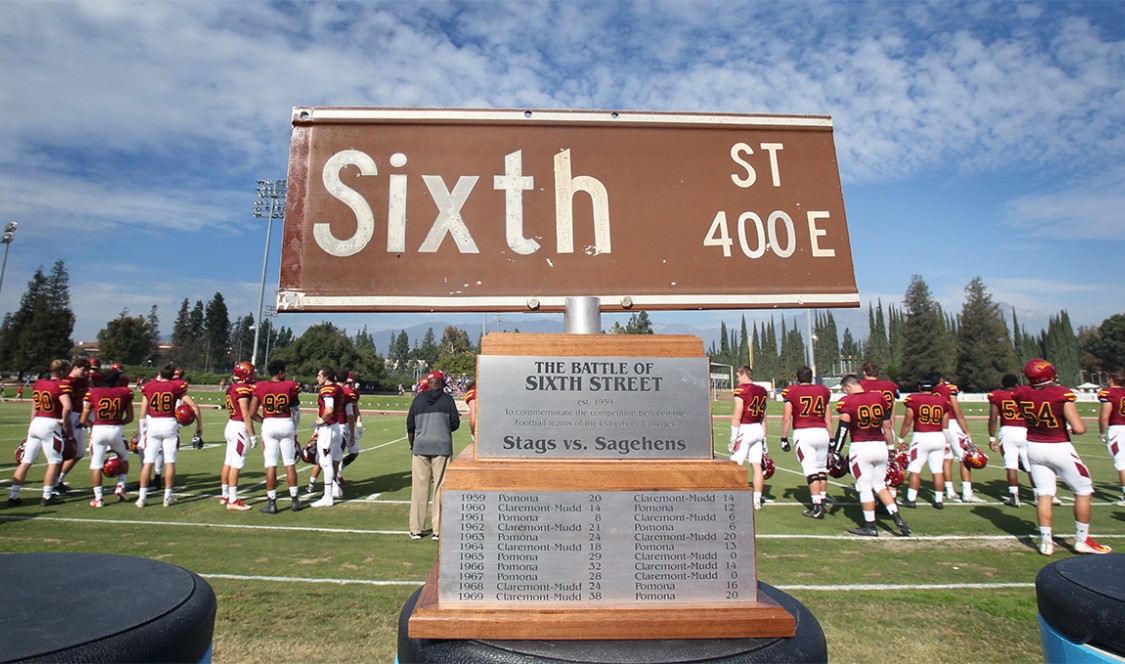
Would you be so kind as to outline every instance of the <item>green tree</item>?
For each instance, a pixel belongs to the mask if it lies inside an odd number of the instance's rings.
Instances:
[[[1048,327],[1043,336],[1043,344],[1044,358],[1053,363],[1059,375],[1059,382],[1066,385],[1076,385],[1079,381],[1080,373],[1079,350],[1077,337],[1071,324],[1067,311],[1063,310],[1059,315],[1050,317]]]
[[[965,288],[965,297],[958,327],[958,350],[957,373],[960,388],[969,392],[984,392],[999,386],[1003,374],[1014,372],[1017,368],[1017,361],[1003,314],[986,289],[983,280],[977,275]]]
[[[931,371],[938,371],[948,375],[953,365],[947,363],[953,345],[948,333],[945,317],[938,303],[932,298],[928,286],[920,275],[913,275],[904,299],[903,342],[903,356],[898,378],[899,383],[910,385],[916,384],[920,376]]]
[[[875,363],[882,368],[886,368],[891,360],[890,346],[882,304],[880,299],[875,307],[869,306],[869,324],[870,334],[864,348],[864,359]]]
[[[435,334],[432,328],[428,328],[421,343],[417,348],[414,354],[415,358],[424,362],[427,367],[432,367],[439,357],[439,349],[436,342]]]
[[[75,323],[75,317],[70,305],[68,274],[63,261],[58,260],[49,274],[45,274],[41,265],[35,272],[17,310],[6,316],[0,328],[0,356],[10,369],[16,370],[21,376],[28,371],[45,372],[52,360],[66,357],[74,345],[70,337]]]
[[[814,317],[814,357],[819,375],[834,375],[839,373],[840,350],[836,323],[831,310],[823,313],[817,311]]]
[[[1125,368],[1125,314],[1116,314],[1104,320],[1097,328],[1094,343],[1089,350],[1099,361],[1101,369],[1106,372],[1112,372]]]
[[[628,322],[625,327],[626,334],[653,334],[653,327],[646,311],[641,311],[632,314]]]
[[[147,320],[140,316],[132,317],[126,308],[116,319],[109,321],[103,329],[98,332],[99,355],[107,361],[114,361],[132,365],[144,364],[152,357],[156,349],[152,339],[151,330]]]
[[[434,366],[449,374],[458,375],[475,375],[476,369],[476,356],[467,332],[454,326],[446,326],[440,345],[440,354]]]
[[[245,316],[239,316],[230,328],[231,332],[228,344],[231,350],[230,364],[249,360],[254,355],[254,319],[252,313]],[[265,340],[259,332],[260,344]]]
[[[231,334],[231,325],[228,311],[222,293],[216,292],[212,299],[207,305],[204,313],[203,336],[205,347],[206,370],[226,371],[231,363],[229,343]]]
[[[273,353],[273,358],[285,360],[288,372],[296,381],[313,382],[319,369],[324,366],[330,366],[341,372],[351,371],[363,384],[384,385],[385,373],[382,358],[370,351],[359,351],[347,333],[330,323],[324,322],[310,327],[290,345]]]
[[[840,370],[842,374],[854,373],[858,371],[858,367],[862,364],[862,355],[860,346],[851,333],[849,328],[845,328],[842,336],[840,349],[841,357],[841,366]]]

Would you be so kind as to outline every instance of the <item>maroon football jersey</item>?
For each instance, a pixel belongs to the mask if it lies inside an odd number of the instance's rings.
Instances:
[[[951,413],[951,405],[947,398],[935,393],[914,393],[905,397],[904,406],[913,413],[913,428],[915,432],[939,432],[943,430],[943,419],[946,415]]]
[[[853,442],[878,441],[885,441],[882,425],[887,416],[890,406],[885,396],[880,392],[868,392],[864,391],[845,395],[839,399],[836,405],[837,412],[842,415],[847,414],[850,418],[848,424],[850,436]]]
[[[827,428],[825,417],[830,399],[830,391],[826,386],[803,383],[790,385],[783,390],[782,399],[792,405],[793,428]]]
[[[157,379],[145,383],[142,388],[142,394],[148,401],[148,407],[147,416],[157,418],[170,418],[174,416],[177,401],[183,398],[188,389],[186,381],[174,379],[170,380],[163,380]]]
[[[346,422],[346,416],[344,412],[345,402],[345,396],[342,387],[337,384],[326,384],[320,387],[318,394],[318,417],[326,424],[334,424]],[[326,403],[329,398],[333,402],[330,409]]]
[[[65,394],[71,396],[73,409],[73,397],[70,383],[64,379],[40,379],[34,383],[32,391],[32,399],[35,406],[35,417],[47,417],[60,420],[63,412],[63,406],[59,397]]]
[[[866,392],[879,392],[885,397],[890,405],[888,416],[893,413],[896,401],[899,397],[898,385],[892,381],[880,379],[861,379],[860,383]]]
[[[225,406],[228,412],[230,420],[240,422],[244,421],[243,413],[239,402],[242,398],[249,400],[253,394],[254,388],[252,384],[235,382],[228,387],[225,393]]]
[[[94,425],[119,425],[123,423],[127,412],[133,407],[134,393],[129,387],[92,387],[87,394],[87,400],[90,404],[94,417]]]
[[[295,382],[290,380],[276,381],[260,381],[254,385],[254,395],[258,398],[264,418],[287,418],[291,416],[290,408],[299,404],[299,385]]]
[[[1014,394],[1028,430],[1028,442],[1068,442],[1070,438],[1064,414],[1064,403],[1077,401],[1074,393],[1068,388],[1056,384],[1042,388],[1034,388],[1030,386],[1023,386],[1016,389]]]
[[[734,389],[734,396],[742,399],[743,407],[740,424],[760,423],[764,420],[766,412],[767,393],[764,387],[752,383],[738,384]]]
[[[1027,427],[1020,412],[1018,404],[1014,397],[1014,390],[997,389],[988,394],[988,399],[989,403],[996,406],[999,414],[999,422],[1001,426],[1008,426]]]
[[[1121,426],[1125,425],[1125,389],[1121,388],[1106,388],[1099,392],[1098,396],[1099,402],[1112,404],[1108,426]]]

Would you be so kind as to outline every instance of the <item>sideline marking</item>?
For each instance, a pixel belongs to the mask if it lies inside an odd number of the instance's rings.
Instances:
[[[1000,589],[1027,589],[1036,587],[1034,583],[954,583],[950,584],[862,584],[820,585],[786,584],[773,586],[784,591],[819,591],[840,592],[863,591],[895,591],[973,589],[981,590]],[[241,581],[266,581],[271,582],[346,585],[395,586],[422,586],[425,580],[414,581],[410,580],[388,581],[357,579],[312,578],[225,574],[196,572],[202,577],[213,579],[223,579]]]
[[[152,525],[179,527],[224,528],[372,535],[407,535],[409,531],[389,530],[374,530],[301,526],[261,525],[238,523],[215,523],[181,522],[108,519],[94,519],[67,517],[56,517],[25,515],[0,515],[0,520],[38,520],[52,522],[85,523],[89,524]],[[964,541],[968,540],[993,541],[1036,539],[1040,537],[1039,532],[1020,535],[945,535],[873,538],[863,538],[846,534],[759,534],[755,538],[776,540],[793,539],[845,540],[856,542]],[[1098,534],[1098,539],[1114,539],[1125,538],[1125,534]],[[1056,534],[1055,541],[1069,541],[1069,537]]]

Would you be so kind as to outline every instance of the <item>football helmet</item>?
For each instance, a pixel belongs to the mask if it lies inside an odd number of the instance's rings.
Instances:
[[[195,419],[195,414],[192,408],[186,404],[182,404],[175,409],[175,418],[179,424],[185,426],[194,423]]]
[[[77,439],[72,435],[68,435],[64,434],[63,439],[63,449],[62,456],[64,461],[74,459],[77,455]]]
[[[885,482],[888,487],[896,488],[902,485],[905,480],[905,474],[901,465],[896,460],[892,459],[888,461]]]
[[[768,480],[774,475],[775,469],[775,464],[771,457],[767,454],[763,454],[762,459],[762,464],[763,478]]]
[[[22,460],[26,447],[27,440],[25,437],[19,444],[15,450],[15,460],[17,464],[21,464]]]
[[[100,370],[102,365],[100,358],[94,357],[89,359],[90,369],[93,370]]]
[[[905,470],[909,464],[909,456],[907,452],[903,451],[897,453],[893,458],[896,463],[903,469]]]
[[[302,461],[311,464],[316,464],[318,451],[316,437],[314,436],[304,447],[299,450],[299,455]]]
[[[1057,380],[1058,376],[1056,369],[1051,363],[1041,358],[1035,358],[1026,363],[1024,370],[1024,374],[1030,384],[1034,386],[1042,385]]]
[[[250,382],[254,380],[256,376],[256,371],[253,365],[249,362],[244,361],[236,364],[233,370],[233,374],[236,379],[242,382]]]
[[[974,446],[970,446],[964,456],[963,462],[966,467],[973,469],[982,469],[988,464],[988,456],[982,451]]]
[[[184,369],[177,367],[173,371],[172,378],[178,380],[183,379],[184,375]]]
[[[849,471],[846,460],[837,452],[833,452],[829,454],[827,461],[827,471],[830,476],[834,478],[839,478],[843,477],[849,473]]]
[[[119,373],[123,373],[125,369],[123,364],[119,362],[114,362],[110,367],[110,371],[115,371]]]
[[[129,469],[129,461],[116,456],[106,460],[102,470],[104,476],[111,478],[115,478],[122,474],[127,474]]]

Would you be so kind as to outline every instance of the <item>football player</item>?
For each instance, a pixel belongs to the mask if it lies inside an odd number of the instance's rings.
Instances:
[[[1101,404],[1098,421],[1100,437],[1106,444],[1118,473],[1123,496],[1116,504],[1125,507],[1125,369],[1121,369],[1109,376],[1109,387],[1100,391],[1098,397]]]
[[[239,362],[233,369],[233,379],[225,392],[225,406],[229,416],[224,432],[226,443],[226,453],[220,477],[221,491],[220,503],[229,510],[246,511],[252,508],[238,498],[237,487],[239,473],[244,466],[248,450],[257,447],[257,436],[253,434],[250,402],[254,390],[255,370],[250,362]]]
[[[946,442],[944,431],[948,426],[951,408],[949,400],[932,390],[938,380],[931,373],[919,378],[917,393],[911,394],[904,399],[905,413],[899,436],[901,442],[912,429],[913,433],[909,449],[907,470],[909,477],[907,494],[903,507],[915,508],[920,487],[922,467],[928,464],[933,477],[934,489],[934,507],[942,510],[944,506],[943,499],[945,486],[944,461]]]
[[[1009,494],[1003,501],[1005,505],[1017,508],[1021,506],[1019,495],[1018,471],[1021,467],[1027,471],[1030,467],[1027,457],[1027,428],[1013,395],[1014,390],[1018,385],[1018,378],[1013,374],[1005,374],[1001,380],[1002,388],[989,393],[987,397],[990,410],[988,424],[990,450],[996,451],[998,447],[1003,456],[1007,478]]]
[[[1041,538],[1039,552],[1048,557],[1055,551],[1052,530],[1053,507],[1052,500],[1057,488],[1057,478],[1061,477],[1075,495],[1074,509],[1076,533],[1075,552],[1086,554],[1109,554],[1111,549],[1096,542],[1090,535],[1091,497],[1094,491],[1089,471],[1080,458],[1070,440],[1070,432],[1080,435],[1087,431],[1075,405],[1076,397],[1070,389],[1057,384],[1057,372],[1051,363],[1037,357],[1026,364],[1024,372],[1029,384],[1017,388],[1013,395],[1019,406],[1027,427],[1027,453],[1033,481],[1038,491],[1037,514]]]
[[[341,424],[346,421],[345,408],[345,398],[342,387],[337,382],[337,374],[335,369],[326,366],[321,368],[317,375],[318,389],[318,413],[315,425],[319,453],[318,458],[323,477],[324,493],[322,498],[312,503],[312,507],[328,507],[334,505],[334,498],[338,490],[336,482],[336,474],[343,457]]]
[[[70,386],[71,399],[73,408],[70,414],[71,422],[71,429],[75,443],[75,457],[63,461],[58,479],[57,492],[63,495],[70,493],[70,487],[65,482],[65,477],[81,458],[85,457],[87,450],[86,429],[79,423],[85,397],[90,385],[89,377],[90,369],[90,360],[84,357],[80,357],[73,360],[70,370],[66,379]]]
[[[762,468],[762,456],[765,452],[767,431],[766,418],[766,404],[768,396],[765,388],[752,382],[753,372],[750,367],[743,365],[738,370],[738,384],[734,389],[734,410],[731,420],[731,437],[730,442],[731,460],[740,465],[748,461],[752,470],[753,504],[755,510],[761,510],[764,479]]]
[[[860,382],[865,391],[882,393],[887,400],[892,405],[886,416],[889,421],[893,433],[895,422],[894,412],[897,400],[900,396],[898,385],[892,381],[878,378],[880,370],[879,365],[871,361],[866,361],[862,367],[863,377]]]
[[[129,460],[129,451],[124,439],[124,426],[132,422],[134,415],[133,403],[134,397],[133,391],[127,386],[127,378],[112,370],[102,376],[102,386],[91,387],[81,415],[81,423],[90,429],[90,466],[94,497],[90,503],[90,507],[99,508],[104,505],[102,472],[108,451],[112,450],[125,465]],[[123,472],[118,475],[114,493],[120,502],[128,500],[126,488],[127,473]],[[121,384],[122,377],[126,381]]]
[[[968,503],[982,503],[987,502],[975,496],[972,486],[971,469],[963,463],[965,452],[972,443],[967,424],[958,401],[959,388],[954,384],[948,382],[945,377],[939,374],[939,382],[934,388],[934,392],[943,396],[950,402],[951,410],[947,428],[945,434],[948,447],[944,461],[944,475],[949,480],[946,484],[946,497]],[[962,492],[959,498],[953,486],[952,469],[954,459],[958,462],[962,484]]]
[[[265,513],[276,514],[278,510],[276,503],[277,470],[279,452],[285,469],[292,511],[299,511],[304,508],[299,499],[299,487],[296,469],[297,447],[296,433],[299,427],[299,398],[300,388],[297,383],[286,378],[286,363],[281,360],[273,360],[266,366],[271,380],[256,382],[250,404],[250,427],[254,426],[253,419],[261,408],[261,434],[266,474],[267,504],[259,509]]]
[[[337,478],[337,483],[341,490],[341,494],[336,497],[342,497],[342,488],[344,484],[343,470],[357,458],[360,452],[359,441],[362,437],[363,429],[358,406],[359,396],[352,373],[348,372],[342,389],[345,397],[345,406],[346,426],[341,426],[341,431],[344,437],[343,446],[347,452],[342,461]]]
[[[196,435],[201,437],[203,432],[202,420],[199,407],[188,393],[187,383],[181,379],[174,379],[174,366],[166,363],[161,369],[156,379],[148,381],[142,386],[142,402],[138,416],[140,420],[138,434],[145,440],[144,459],[140,477],[139,497],[135,504],[142,509],[147,503],[149,478],[159,453],[164,452],[164,495],[163,504],[166,508],[179,502],[172,496],[180,426],[175,416],[177,400],[181,400],[192,409],[196,426]]]
[[[824,505],[827,487],[827,462],[830,434],[831,419],[828,413],[828,406],[831,397],[829,389],[823,385],[812,385],[812,370],[805,365],[796,370],[797,384],[790,385],[783,390],[784,409],[780,440],[783,451],[789,451],[790,445],[788,437],[791,430],[796,444],[796,454],[808,482],[812,506],[802,514],[808,518],[823,519],[826,513]]]
[[[899,514],[898,508],[886,485],[888,454],[895,450],[891,422],[887,413],[892,406],[883,393],[865,391],[857,376],[848,373],[840,382],[844,395],[837,401],[838,425],[831,452],[839,452],[850,434],[849,463],[859,493],[864,519],[864,525],[848,530],[853,534],[873,537],[878,535],[875,520],[876,495],[892,518],[903,537],[909,535],[911,530]]]
[[[71,417],[72,406],[71,383],[66,378],[71,369],[70,362],[59,359],[52,362],[49,369],[51,377],[38,379],[32,387],[32,402],[31,417],[23,455],[14,473],[7,505],[13,506],[21,503],[20,491],[31,465],[35,463],[41,451],[46,456],[47,466],[44,477],[41,506],[57,505],[64,501],[55,493],[56,481],[62,461],[64,435],[72,435],[73,423]]]

